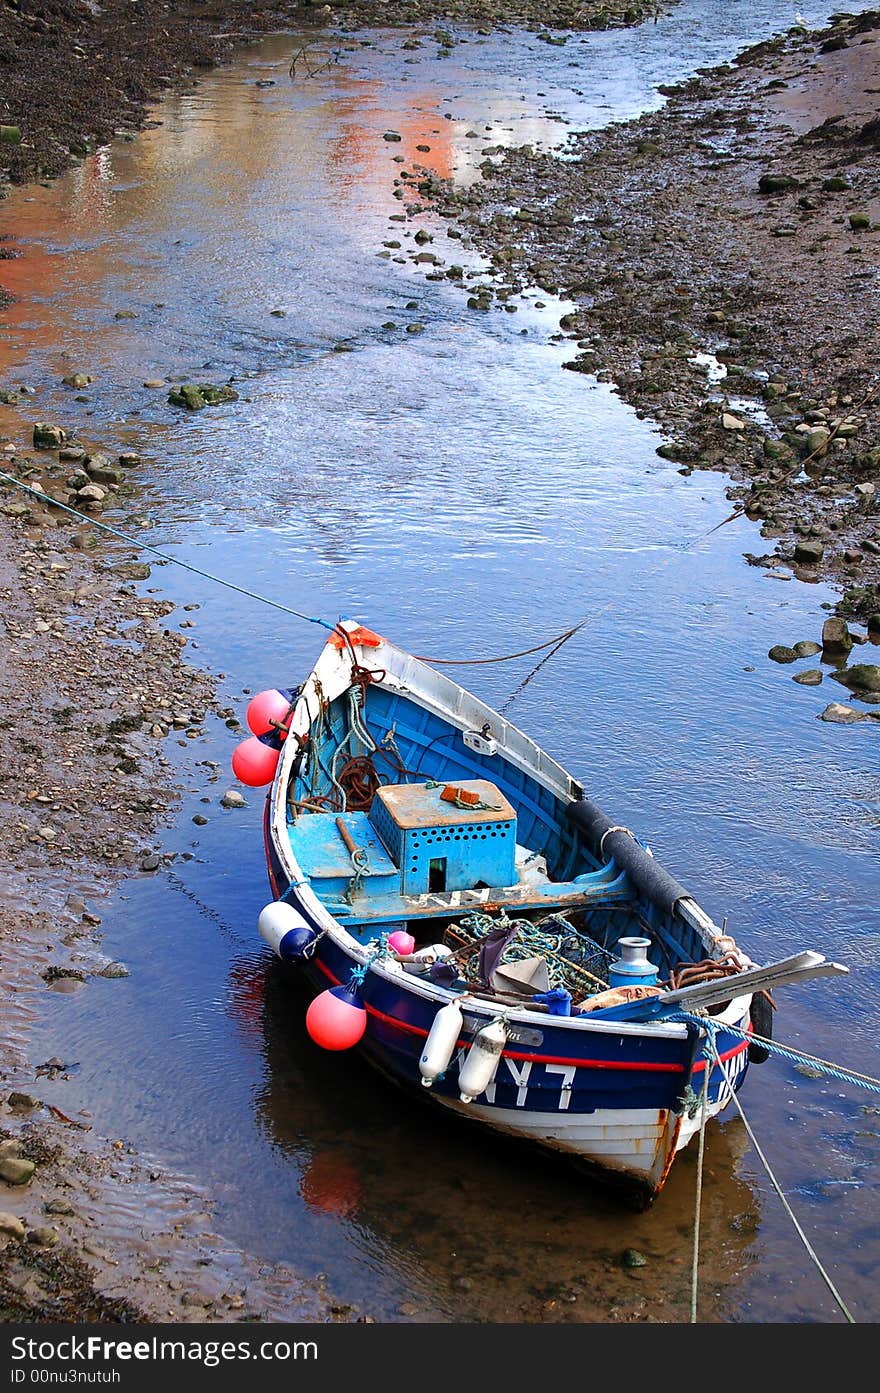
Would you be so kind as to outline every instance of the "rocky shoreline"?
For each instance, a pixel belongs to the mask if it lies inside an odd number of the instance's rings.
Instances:
[[[737,60],[668,90],[665,108],[635,121],[573,138],[565,160],[524,147],[483,162],[483,181],[460,193],[429,178],[418,185],[492,263],[495,278],[466,286],[472,308],[486,312],[529,284],[575,302],[559,327],[578,349],[566,367],[612,381],[623,398],[660,425],[670,438],[657,452],[680,464],[682,474],[707,468],[731,475],[730,497],[760,528],[773,550],[746,558],[755,565],[780,566],[803,581],[829,580],[842,590],[836,614],[866,626],[854,641],[880,634],[880,377],[876,353],[880,323],[880,131],[875,112],[880,83],[880,13],[841,18],[820,33],[796,30],[744,52]]]
[[[578,307],[559,330],[578,345],[570,367],[600,374],[670,435],[662,450],[684,470],[719,468],[732,477],[731,498],[761,523],[774,553],[752,560],[841,585],[840,615],[856,644],[880,631],[880,397],[877,392],[878,145],[869,110],[811,116],[835,71],[859,57],[865,70],[846,92],[880,90],[880,18],[844,19],[818,36],[795,32],[671,92],[663,111],[602,134],[577,138],[577,159],[563,162],[525,149],[485,159],[485,180],[462,195],[426,180],[423,205],[439,205],[495,266],[497,277],[466,288],[474,311],[485,312],[528,283],[568,295]],[[7,490],[0,508],[0,588],[4,641],[0,654],[0,843],[7,867],[0,938],[8,1045],[0,1088],[0,1320],[363,1320],[288,1270],[266,1273],[211,1233],[208,1207],[194,1186],[156,1171],[88,1118],[67,1118],[52,1107],[51,1086],[67,1062],[27,1058],[27,1028],[38,992],[79,990],[126,973],[100,947],[100,902],[124,876],[158,869],[157,833],[176,798],[165,741],[196,739],[207,716],[235,720],[219,703],[212,678],[187,661],[185,620],[141,590],[150,566],[46,504]],[[457,23],[602,26],[637,23],[655,6],[450,0],[440,14],[430,0],[328,7],[221,0],[171,10],[158,0],[90,6],[77,0],[0,4],[1,168],[12,183],[54,176],[97,145],[140,128],[151,99],[230,55],[236,42],[259,32],[316,24],[344,34],[366,24],[404,25]],[[137,527],[138,457],[113,455],[101,442],[41,433],[38,409],[19,394],[13,399],[22,439],[9,438],[2,467],[54,496]],[[131,1212],[155,1215],[154,1239],[134,1241]],[[708,354],[714,385],[696,355]],[[74,82],[76,69],[102,80]]]

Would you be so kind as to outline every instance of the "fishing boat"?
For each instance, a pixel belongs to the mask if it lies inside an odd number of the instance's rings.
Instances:
[[[314,1043],[330,1051],[358,1050],[393,1083],[474,1124],[565,1154],[643,1208],[659,1195],[677,1153],[733,1100],[752,1064],[763,1062],[772,1046],[773,989],[848,970],[809,950],[766,965],[755,963],[656,859],[637,834],[605,814],[576,779],[516,726],[432,665],[350,619],[330,628],[313,670],[299,686],[260,692],[246,709],[250,735],[232,755],[235,775],[250,787],[267,787],[263,834],[272,899],[260,912],[257,929],[268,947],[309,985],[306,1027]]]

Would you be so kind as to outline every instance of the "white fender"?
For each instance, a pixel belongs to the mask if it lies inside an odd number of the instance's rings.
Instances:
[[[431,1087],[433,1083],[446,1069],[450,1061],[463,1027],[463,1017],[458,1001],[452,1001],[437,1012],[426,1040],[419,1064],[423,1087]]]
[[[263,908],[258,919],[258,931],[270,949],[282,960],[291,960],[302,956],[303,950],[315,939],[315,933],[304,918],[293,906],[283,901],[272,901]]]
[[[507,1039],[507,1033],[503,1020],[499,1017],[482,1028],[476,1035],[459,1074],[460,1100],[465,1103],[470,1103],[487,1089],[493,1080]]]

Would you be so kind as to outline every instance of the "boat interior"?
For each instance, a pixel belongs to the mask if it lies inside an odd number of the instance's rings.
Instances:
[[[306,743],[296,757],[287,790],[287,833],[299,868],[330,913],[352,936],[365,943],[404,929],[419,949],[442,943],[462,956],[497,922],[533,925],[559,945],[560,935],[569,944],[564,956],[593,964],[574,985],[584,994],[603,984],[607,965],[621,936],[650,937],[652,956],[660,973],[705,955],[705,946],[691,931],[637,898],[627,877],[612,860],[598,860],[566,819],[564,800],[497,751],[487,733],[463,731],[403,694],[374,683],[354,686],[333,701],[323,701]]]

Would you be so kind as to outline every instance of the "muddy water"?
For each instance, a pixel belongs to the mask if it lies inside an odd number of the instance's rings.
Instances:
[[[356,616],[421,654],[453,658],[526,648],[588,614],[591,622],[526,686],[527,664],[472,668],[466,681],[493,704],[516,695],[509,714],[584,780],[596,799],[639,832],[758,960],[813,946],[850,966],[850,978],[780,991],[776,1039],[875,1077],[879,924],[876,868],[880,762],[874,730],[819,722],[827,701],[849,698],[833,681],[805,689],[765,657],[771,644],[817,637],[832,591],[768,576],[741,558],[765,546],[744,519],[713,531],[729,512],[719,477],[683,476],[655,454],[661,438],[601,384],[559,369],[570,349],[553,337],[565,305],[535,291],[490,314],[468,310],[463,292],[414,260],[413,229],[424,225],[443,261],[477,269],[430,210],[405,223],[393,180],[419,163],[461,183],[473,179],[486,145],[563,142],[566,130],[628,117],[660,101],[655,89],[772,32],[778,5],[689,3],[640,33],[576,36],[559,48],[516,34],[468,38],[447,59],[394,33],[312,47],[309,72],[287,75],[297,38],[270,38],[188,94],[162,103],[152,130],[93,157],[51,188],[20,190],[3,208],[23,256],[3,267],[22,300],[5,317],[0,379],[37,388],[40,417],[75,426],[86,441],[141,450],[150,541],[189,563],[309,614]],[[262,949],[254,924],[268,893],[261,850],[259,793],[241,810],[221,809],[235,735],[220,723],[174,746],[186,795],[159,848],[175,859],[101,905],[106,948],[132,975],[47,999],[32,1048],[80,1062],[52,1098],[208,1190],[218,1231],[262,1258],[325,1276],[336,1298],[383,1321],[688,1319],[696,1157],[686,1153],[648,1214],[625,1213],[562,1166],[463,1131],[400,1099],[353,1058],[321,1056],[304,1035],[298,993]],[[877,1095],[776,1058],[751,1073],[742,1101],[757,1140],[817,1253],[858,1321],[878,1318]],[[843,1318],[782,1208],[744,1125],[735,1114],[709,1130],[702,1217],[701,1312],[703,1320],[836,1322]],[[147,587],[176,601],[193,660],[209,667],[243,719],[248,690],[295,683],[312,666],[321,631],[161,563]],[[188,417],[148,379],[223,380],[233,377],[240,400]],[[95,377],[84,394],[57,385],[74,370]],[[620,1254],[634,1246],[648,1262],[626,1269]]]

